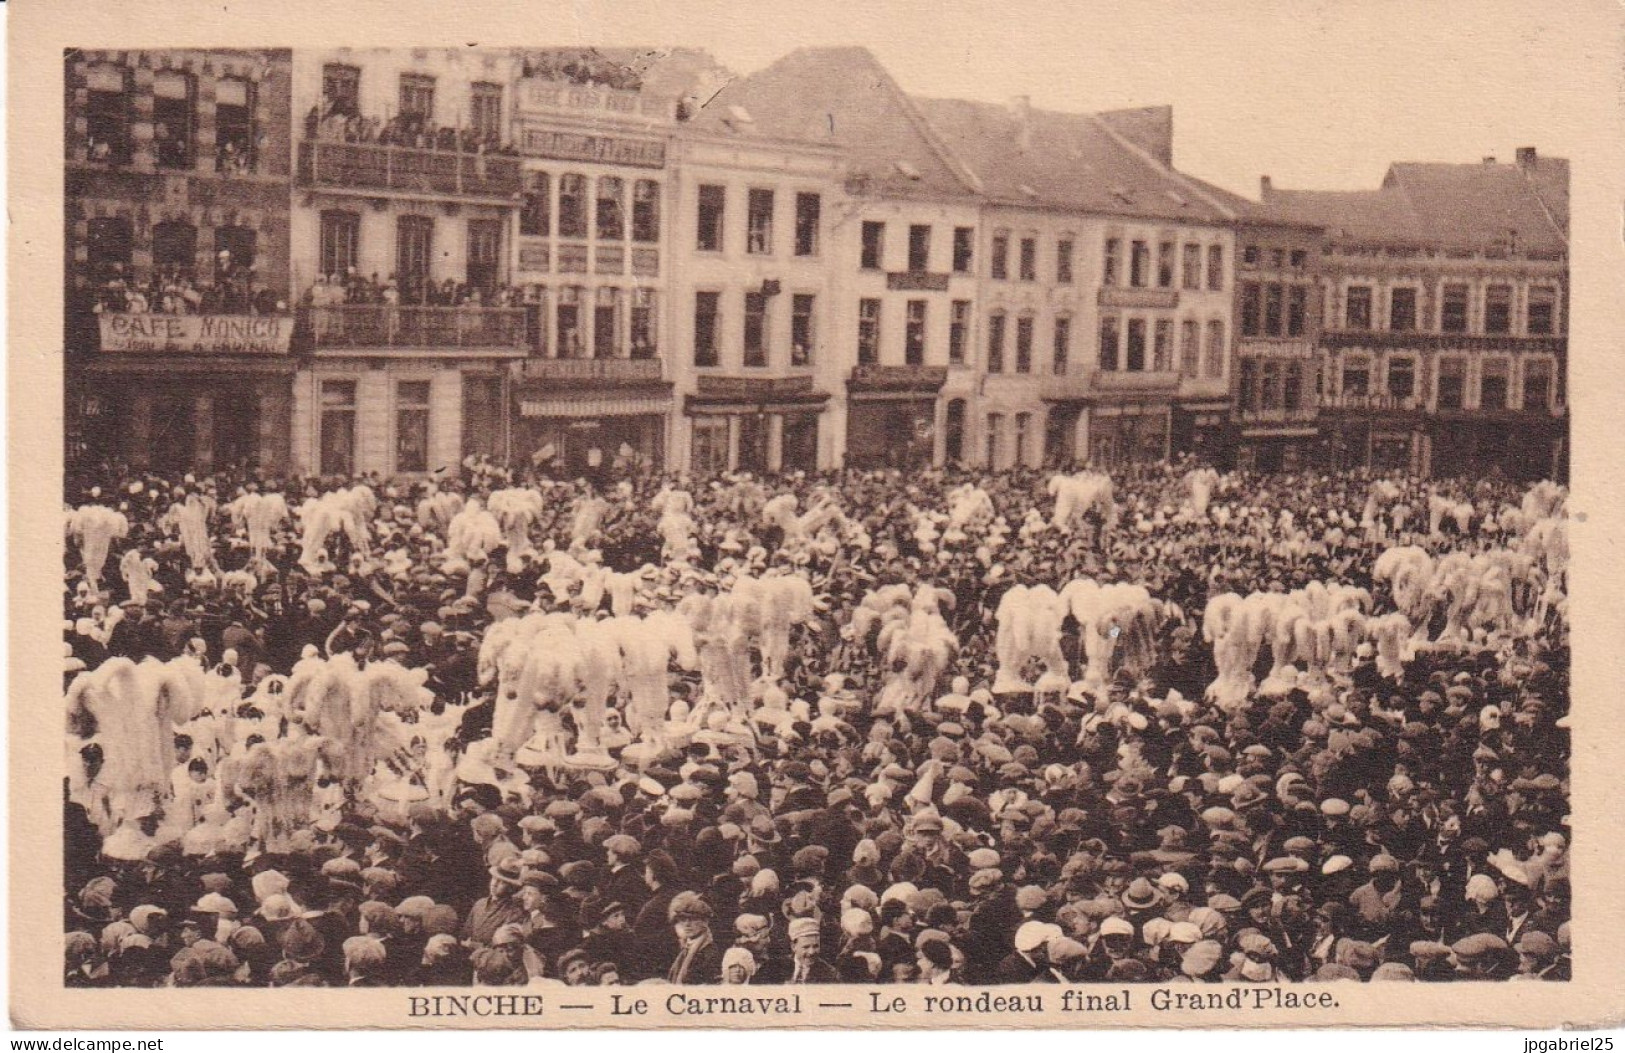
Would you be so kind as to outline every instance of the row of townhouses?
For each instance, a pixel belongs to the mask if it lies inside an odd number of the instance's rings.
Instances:
[[[1563,474],[1566,459],[1567,163],[1521,149],[1514,164],[1394,165],[1377,191],[1296,193],[1267,185],[1253,202],[1175,170],[1169,108],[1083,114],[908,96],[865,49],[800,49],[750,77],[731,78],[701,52],[472,49],[72,51],[66,58],[66,379],[69,460],[168,470],[252,465],[271,472],[415,476],[453,468],[466,457],[549,458],[575,472],[627,457],[674,470],[794,471],[850,466],[1134,464],[1180,454],[1260,469],[1373,465],[1429,473]]]

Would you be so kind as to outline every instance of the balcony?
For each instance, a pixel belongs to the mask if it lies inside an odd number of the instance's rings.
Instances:
[[[1321,396],[1321,407],[1329,410],[1367,412],[1374,411],[1412,413],[1420,412],[1424,407],[1424,401],[1418,396],[1398,396],[1382,393],[1357,393],[1344,392],[1333,395]]]
[[[1259,407],[1238,409],[1236,415],[1240,422],[1247,425],[1286,425],[1312,423],[1318,419],[1319,411],[1318,406],[1300,406],[1298,407]]]
[[[525,308],[473,307],[428,307],[369,305],[344,305],[304,308],[302,312],[315,350],[333,352],[376,350],[449,351],[478,351],[487,353],[524,354],[527,350]]]
[[[1352,348],[1378,349],[1383,348],[1447,351],[1508,351],[1564,353],[1567,346],[1567,336],[1551,335],[1517,336],[1508,334],[1484,335],[1480,334],[1377,330],[1326,330],[1321,333],[1320,347],[1330,350]]]
[[[848,381],[848,389],[853,392],[905,392],[936,393],[945,385],[949,370],[944,366],[859,364],[854,367]]]
[[[616,386],[623,385],[642,385],[661,382],[663,374],[663,363],[659,357],[634,359],[620,358],[585,359],[557,358],[529,358],[520,363],[520,375],[526,379],[566,383]]]
[[[499,199],[505,204],[521,191],[521,166],[518,158],[456,151],[443,151],[367,143],[306,140],[299,143],[298,179],[301,186],[330,188],[363,192],[391,192],[445,197]]]

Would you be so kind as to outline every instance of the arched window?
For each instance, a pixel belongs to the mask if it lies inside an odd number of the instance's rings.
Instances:
[[[215,282],[223,282],[235,274],[240,274],[255,267],[257,240],[256,231],[242,226],[216,227],[215,237],[214,278]]]
[[[244,78],[221,78],[216,85],[216,141],[217,171],[226,174],[238,174],[253,171],[255,161],[254,85]]]

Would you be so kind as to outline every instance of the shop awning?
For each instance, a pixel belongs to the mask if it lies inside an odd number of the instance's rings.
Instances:
[[[671,397],[614,397],[582,395],[544,398],[520,398],[519,403],[520,417],[527,418],[565,417],[572,418],[607,416],[635,416],[668,413],[672,407]]]

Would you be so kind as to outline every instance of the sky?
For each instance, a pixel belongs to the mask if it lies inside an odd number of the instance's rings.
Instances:
[[[870,48],[909,93],[1000,102],[1026,94],[1037,108],[1082,111],[1165,104],[1174,106],[1175,164],[1182,170],[1256,199],[1259,175],[1269,174],[1278,188],[1373,189],[1392,160],[1474,162],[1491,155],[1510,162],[1517,147],[1536,146],[1543,154],[1574,157],[1597,147],[1597,121],[1611,119],[1619,101],[1620,8],[1606,0],[1506,3],[1495,0],[1192,0],[1187,5],[1145,0],[1126,5],[975,0],[857,4],[815,0],[781,0],[770,4],[570,3],[568,21],[549,20],[551,34],[563,29],[579,43],[688,45],[705,48],[735,72],[751,73],[798,46],[861,45]]]

